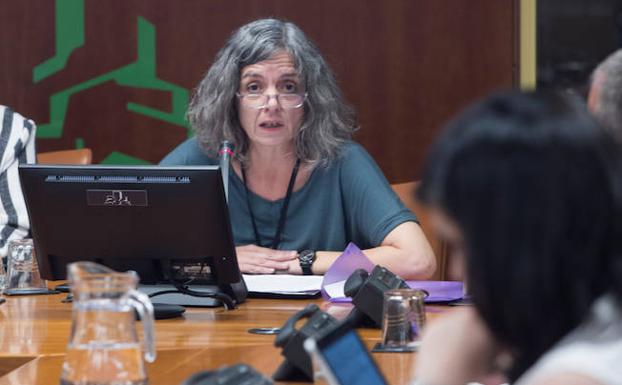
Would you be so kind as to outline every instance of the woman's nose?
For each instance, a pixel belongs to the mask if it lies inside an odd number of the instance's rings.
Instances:
[[[273,109],[279,109],[281,108],[278,94],[267,94],[266,108]]]

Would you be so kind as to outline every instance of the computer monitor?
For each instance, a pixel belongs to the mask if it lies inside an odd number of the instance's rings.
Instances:
[[[188,282],[199,276],[211,276],[215,285],[225,285],[241,281],[219,166],[115,166],[95,165],[81,166],[24,164],[19,166],[19,173],[30,220],[40,270],[43,278],[53,280],[66,279],[66,265],[75,261],[94,261],[120,271],[137,270],[143,284],[166,283],[172,279],[184,279]]]

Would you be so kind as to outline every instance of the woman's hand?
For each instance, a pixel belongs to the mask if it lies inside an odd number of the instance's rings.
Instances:
[[[431,322],[423,334],[422,343],[417,357],[415,374],[418,380],[426,384],[463,384],[473,381],[484,381],[488,377],[495,377],[499,374],[496,365],[501,350],[474,308],[460,308]]]
[[[237,259],[240,269],[243,273],[258,274],[272,274],[280,270],[289,270],[290,262],[297,259],[298,251],[276,250],[262,247],[250,244],[252,245],[236,246]]]

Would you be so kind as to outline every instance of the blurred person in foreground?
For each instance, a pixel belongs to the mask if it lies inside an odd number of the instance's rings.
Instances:
[[[620,140],[622,140],[622,48],[611,54],[595,68],[592,74],[590,88],[588,96],[588,106],[590,110],[601,124],[608,129]]]
[[[514,385],[607,385],[622,384],[622,320],[620,304],[622,297],[622,258],[620,254],[621,186],[620,150],[616,141],[592,119],[585,109],[557,95],[512,91],[493,96],[471,107],[450,124],[432,149],[418,194],[431,211],[431,220],[456,257],[464,259],[474,307],[454,311],[432,323],[424,334],[417,362],[415,384],[436,385],[466,384],[471,381],[486,381],[500,375]]]
[[[0,212],[0,259],[8,256],[8,246],[10,241],[14,239],[20,239],[30,236],[30,225],[28,215],[21,188],[18,171],[19,164],[28,163],[35,163],[35,140],[36,126],[33,121],[24,117],[7,106],[0,105]]]
[[[407,279],[429,278],[435,270],[435,259],[430,246],[415,218],[394,193],[377,165],[361,146],[351,141],[351,136],[357,125],[354,113],[344,100],[332,72],[316,47],[295,24],[275,19],[261,19],[243,26],[230,37],[194,93],[187,115],[196,135],[179,146],[163,159],[161,165],[195,165],[218,164],[218,150],[222,141],[227,140],[236,145],[229,180],[229,210],[240,269],[246,273],[262,273],[323,274],[351,241],[357,244],[374,263],[382,265]]]

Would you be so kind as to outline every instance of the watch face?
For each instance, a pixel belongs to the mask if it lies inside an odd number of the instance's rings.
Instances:
[[[301,264],[307,264],[309,265],[313,263],[315,259],[315,252],[312,250],[304,250],[304,251],[300,253],[299,258]]]

